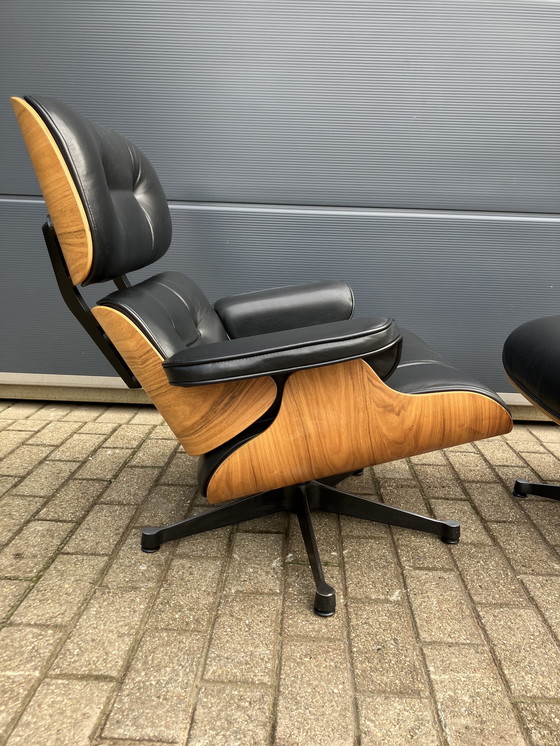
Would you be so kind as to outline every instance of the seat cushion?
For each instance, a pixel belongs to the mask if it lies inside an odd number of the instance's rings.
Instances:
[[[409,394],[431,393],[447,391],[469,391],[487,396],[505,406],[503,402],[497,394],[475,378],[459,370],[446,362],[443,357],[429,348],[427,344],[411,332],[401,329],[403,339],[401,357],[399,364],[393,373],[386,379],[385,383],[394,390]]]
[[[522,325],[512,332],[505,343],[503,351],[503,363],[507,374],[515,386],[530,400],[549,413],[557,420],[560,414],[560,315],[532,320]]]

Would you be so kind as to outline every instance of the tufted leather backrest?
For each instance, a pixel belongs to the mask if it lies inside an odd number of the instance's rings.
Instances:
[[[112,130],[98,125],[81,116],[59,101],[49,97],[25,97],[25,101],[39,116],[51,135],[63,158],[68,170],[87,221],[83,250],[88,251],[86,244],[90,243],[90,257],[84,261],[79,256],[81,269],[72,275],[73,283],[86,285],[110,279],[148,265],[160,258],[168,249],[171,238],[171,222],[167,201],[156,173],[148,160],[136,146]],[[53,221],[63,252],[67,257],[66,236],[73,237],[71,228],[60,231],[54,218]],[[53,191],[52,198],[41,183],[49,212],[56,212],[57,191]],[[32,157],[40,181],[40,170]]]

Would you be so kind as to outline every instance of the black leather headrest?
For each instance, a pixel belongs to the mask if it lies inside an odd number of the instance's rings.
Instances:
[[[49,97],[26,97],[26,101],[37,111],[49,129],[59,147],[73,177],[90,225],[93,245],[93,258],[92,267],[83,285],[107,280],[148,265],[160,258],[168,249],[171,239],[171,221],[168,206],[161,184],[151,164],[137,147],[114,131],[87,120],[59,101]]]

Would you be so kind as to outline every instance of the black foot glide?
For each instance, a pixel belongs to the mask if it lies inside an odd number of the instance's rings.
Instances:
[[[514,496],[523,498],[529,495],[544,497],[549,499],[560,500],[560,486],[540,483],[532,483],[526,480],[519,479],[515,483],[513,491]]]
[[[141,547],[144,552],[156,552],[162,543],[249,520],[281,511],[287,511],[297,515],[315,584],[314,612],[320,616],[331,616],[336,612],[336,591],[325,580],[324,574],[311,517],[311,511],[319,510],[412,529],[434,534],[450,545],[458,543],[460,536],[460,524],[454,520],[441,521],[413,513],[350,493],[343,492],[324,482],[311,481],[307,483],[270,491],[234,501],[197,516],[160,528],[145,528],[142,533]],[[556,499],[560,499],[560,488],[552,488],[558,491]]]

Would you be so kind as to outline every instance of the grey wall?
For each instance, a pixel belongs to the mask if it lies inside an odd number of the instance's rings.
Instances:
[[[524,320],[558,311],[557,292],[560,276],[556,254],[560,236],[560,4],[554,2],[470,0],[300,1],[183,0],[172,2],[137,0],[4,0],[0,6],[0,119],[0,217],[2,228],[0,371],[108,375],[111,371],[60,301],[39,231],[45,209],[7,100],[12,93],[56,95],[91,118],[120,131],[142,147],[160,174],[173,211],[174,239],[170,252],[154,269],[179,269],[192,275],[212,299],[229,293],[318,278],[341,277],[355,287],[359,314],[388,314],[415,331],[454,362],[501,391],[509,390],[500,368],[501,346],[509,331]],[[92,288],[87,296],[100,298],[105,288]]]

